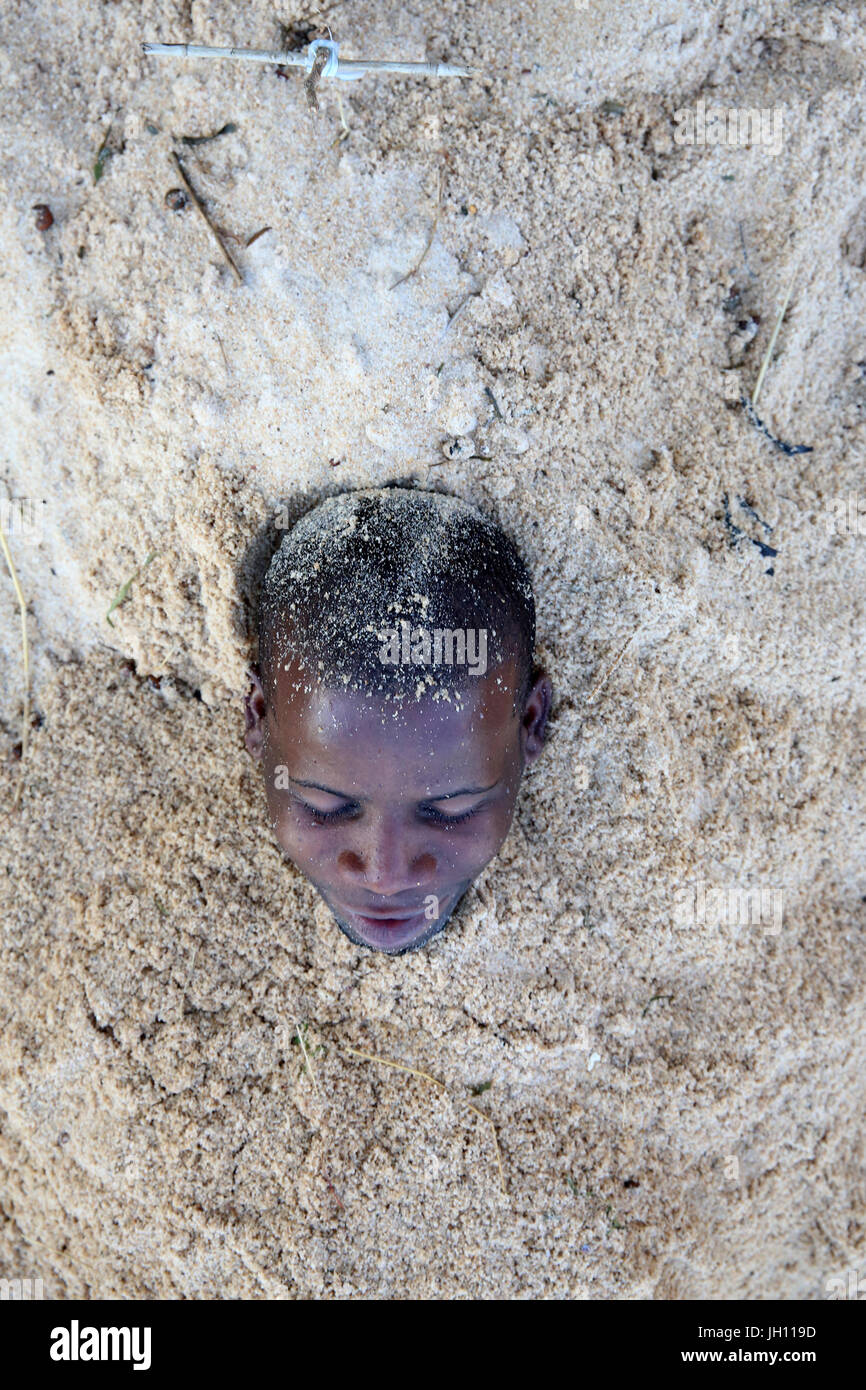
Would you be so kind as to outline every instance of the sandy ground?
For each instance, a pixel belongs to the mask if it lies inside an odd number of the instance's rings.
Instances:
[[[191,0],[8,2],[0,19],[3,496],[37,501],[42,535],[10,533],[33,645],[33,718],[20,803],[21,655],[14,589],[2,573],[2,1037],[0,1062],[0,1271],[42,1279],[50,1297],[824,1298],[830,1277],[865,1263],[866,846],[862,685],[866,520],[856,520],[866,456],[866,228],[862,4],[660,2],[329,6]],[[255,587],[279,526],[331,491],[405,479],[460,495],[498,517],[524,550],[536,583],[541,649],[557,694],[549,748],[526,782],[510,837],[442,937],[423,953],[393,960],[354,949],[268,838],[261,785],[241,746],[241,707]],[[281,30],[325,19],[348,57],[465,58],[484,69],[472,82],[377,78],[321,86],[318,118],[306,110],[300,78],[270,68],[143,58],[140,39],[276,46]],[[780,145],[680,145],[677,112],[703,103],[783,112]],[[168,209],[175,149],[243,272],[238,286],[194,208]],[[786,454],[751,425],[736,396],[752,389],[792,275],[791,300],[759,398],[759,415],[774,436],[812,452]],[[350,1047],[430,1073],[448,1088],[349,1054]],[[154,558],[107,625],[110,600],[152,553]],[[827,524],[838,499],[853,499],[853,524]],[[54,226],[37,231],[33,204],[50,204]],[[295,1038],[306,1038],[315,1085]]]

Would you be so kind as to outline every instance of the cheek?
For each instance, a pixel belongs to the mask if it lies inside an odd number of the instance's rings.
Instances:
[[[286,855],[310,877],[316,868],[334,864],[343,849],[352,848],[355,843],[347,827],[336,825],[316,826],[287,793],[274,789],[268,793],[269,816],[275,839]]]
[[[508,805],[489,811],[474,824],[470,820],[464,828],[432,837],[431,843],[441,862],[453,866],[461,875],[475,877],[499,851],[508,833],[512,816],[513,808]]]
[[[479,838],[479,850],[483,847],[486,851],[485,864],[499,851],[507,836],[510,828],[514,808],[512,804],[503,807],[490,817],[490,821]]]
[[[301,823],[300,818],[289,794],[284,790],[276,786],[276,767],[268,756],[266,750],[264,760],[265,792],[269,821],[275,838],[280,846],[293,858],[300,857],[305,839],[310,838]]]
[[[269,798],[269,808],[271,821],[277,843],[298,863],[312,862],[328,853],[327,841],[331,838],[315,827],[311,827],[286,796],[274,791]]]

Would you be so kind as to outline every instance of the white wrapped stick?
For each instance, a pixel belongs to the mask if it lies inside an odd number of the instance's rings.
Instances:
[[[369,72],[439,77],[469,77],[478,75],[478,69],[464,65],[429,62],[406,62],[371,60],[347,60],[338,58],[338,44],[332,40],[317,39],[310,43],[305,52],[291,51],[280,51],[184,44],[142,43],[143,51],[148,54],[187,58],[230,58],[253,62],[297,67],[312,71],[316,50],[320,48],[329,50],[327,61],[321,73],[321,77],[334,77],[346,81],[354,80]]]

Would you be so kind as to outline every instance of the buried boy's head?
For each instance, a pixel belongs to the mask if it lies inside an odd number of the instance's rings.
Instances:
[[[259,624],[260,673],[247,700],[247,750],[263,762],[268,809],[281,848],[322,894],[343,932],[358,944],[396,955],[420,946],[443,928],[466,889],[498,851],[509,829],[522,771],[541,752],[551,695],[549,680],[533,671],[535,614],[530,582],[521,558],[500,528],[454,497],[409,489],[388,488],[331,497],[297,523],[274,556],[264,584]]]

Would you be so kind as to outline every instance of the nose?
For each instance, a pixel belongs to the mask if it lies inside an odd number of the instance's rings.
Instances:
[[[346,874],[370,892],[389,897],[419,889],[434,878],[437,865],[435,856],[427,851],[419,851],[411,842],[411,838],[394,817],[381,817],[369,823],[364,839],[353,848],[344,850],[338,857],[339,866]]]

